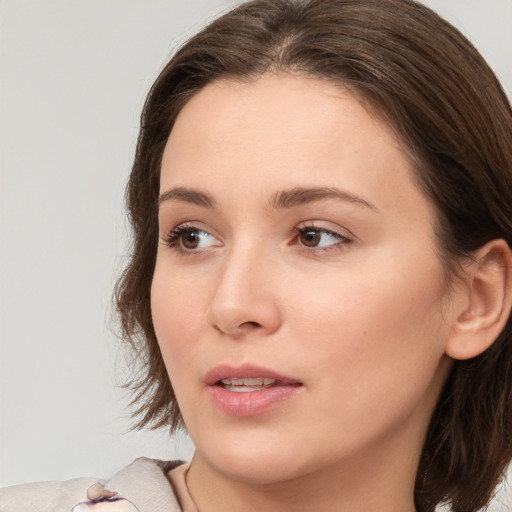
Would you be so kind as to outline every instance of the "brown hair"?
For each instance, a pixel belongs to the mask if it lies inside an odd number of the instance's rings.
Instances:
[[[127,190],[127,204],[134,235],[132,258],[117,285],[116,296],[123,334],[144,362],[133,382],[140,426],[179,428],[182,420],[159,349],[151,320],[150,291],[158,240],[157,216],[160,166],[163,150],[175,120],[182,107],[198,90],[219,77],[233,77],[243,80],[254,80],[269,70],[305,73],[341,84],[378,109],[399,134],[413,161],[419,183],[435,205],[438,215],[437,231],[441,253],[451,274],[456,257],[467,255],[494,238],[504,238],[512,247],[512,114],[509,102],[493,73],[473,46],[453,27],[423,5],[411,0],[255,0],[231,10],[186,43],[165,67],[151,89],[144,108],[135,159]],[[492,348],[473,360],[456,361],[432,418],[418,470],[415,497],[418,512],[432,512],[440,501],[449,502],[455,512],[473,512],[486,504],[512,455],[512,323],[511,318]]]

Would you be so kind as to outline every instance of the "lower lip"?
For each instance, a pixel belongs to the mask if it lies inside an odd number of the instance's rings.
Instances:
[[[301,391],[302,385],[281,385],[273,386],[260,390],[244,392],[234,392],[217,385],[213,385],[208,387],[209,394],[214,404],[218,410],[224,414],[231,416],[246,417],[262,414],[268,411],[280,403],[287,400],[291,399]]]

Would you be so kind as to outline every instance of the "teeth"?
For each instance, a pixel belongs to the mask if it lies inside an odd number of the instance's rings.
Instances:
[[[263,377],[259,377],[257,378],[226,378],[221,380],[221,382],[227,389],[237,391],[253,391],[258,389],[262,389],[271,385],[277,381],[275,379]]]
[[[231,381],[226,383],[228,384],[235,385],[244,385],[244,379],[225,379]]]
[[[263,383],[263,378],[261,377],[259,378],[244,378],[243,381],[244,385],[247,386],[261,386]]]

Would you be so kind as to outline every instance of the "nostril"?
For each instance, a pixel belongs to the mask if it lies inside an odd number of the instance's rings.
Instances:
[[[261,325],[257,322],[253,321],[243,322],[242,326],[255,327],[261,327]]]
[[[216,324],[212,326],[218,331],[222,333],[229,333],[235,335],[241,335],[245,332],[250,331],[254,329],[259,329],[263,327],[262,324],[255,321],[247,321],[235,326],[236,327],[232,330],[226,327],[223,327]]]

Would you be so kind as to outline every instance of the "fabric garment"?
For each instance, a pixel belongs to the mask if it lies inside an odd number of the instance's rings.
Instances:
[[[92,478],[79,478],[62,482],[45,482],[17,485],[0,489],[0,512],[198,512],[186,487],[185,475],[189,465],[179,461],[162,461],[145,458],[139,458],[116,474],[112,479],[103,482]]]
[[[186,474],[191,463],[186,463],[177,466],[167,473],[168,476],[171,481],[173,487],[178,501],[181,506],[183,512],[199,512],[189,492],[186,482]]]

